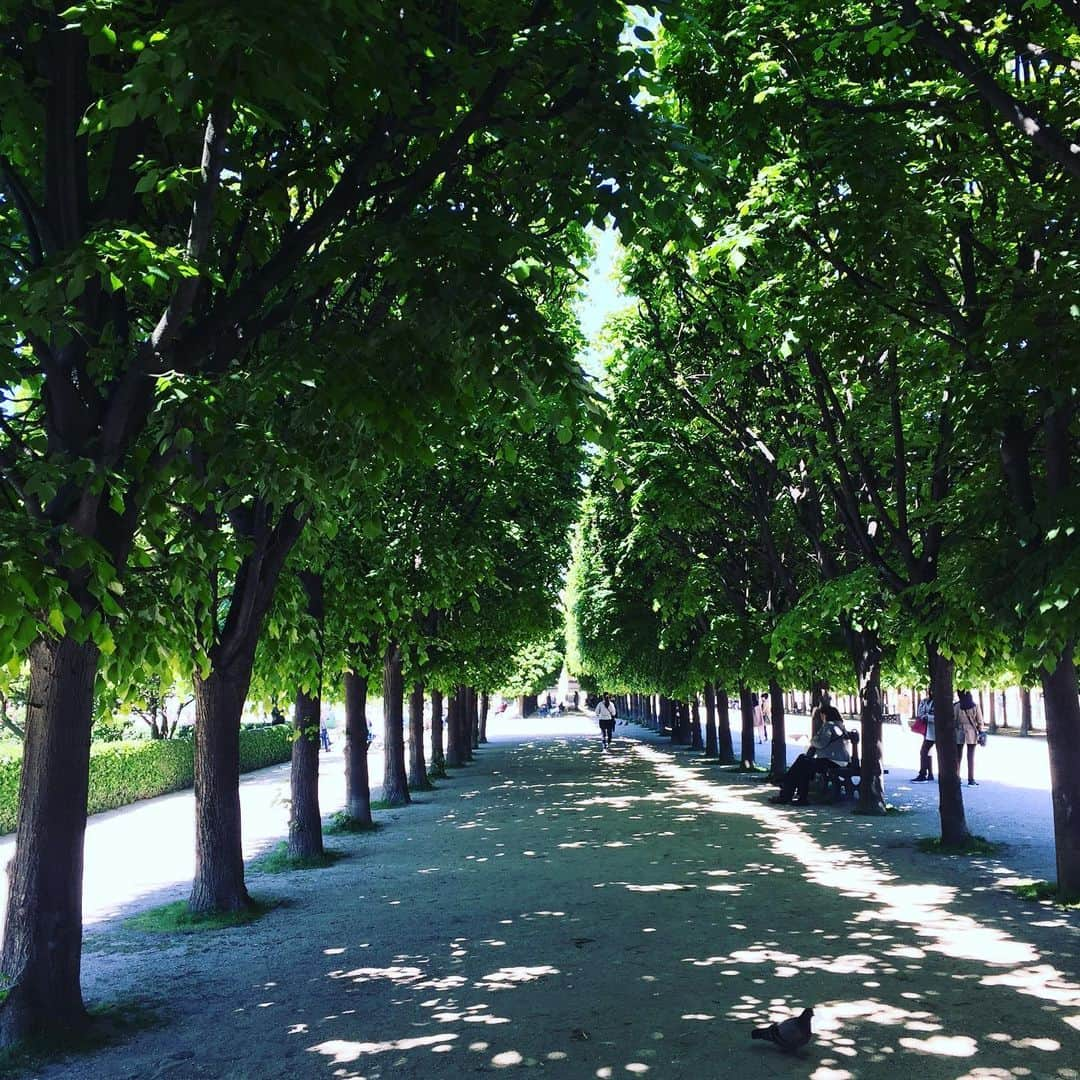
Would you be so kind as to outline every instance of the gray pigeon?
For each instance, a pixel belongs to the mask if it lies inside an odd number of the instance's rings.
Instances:
[[[751,1038],[769,1041],[784,1050],[789,1052],[797,1050],[808,1044],[813,1036],[811,1024],[814,1009],[806,1008],[801,1014],[778,1023],[774,1022],[768,1026],[754,1029]]]

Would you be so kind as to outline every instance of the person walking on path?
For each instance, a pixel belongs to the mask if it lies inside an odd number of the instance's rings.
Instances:
[[[605,692],[596,707],[595,716],[599,724],[602,738],[602,744],[605,748],[610,746],[614,731],[616,716],[616,711],[609,693]]]
[[[753,707],[753,717],[754,725],[758,735],[757,741],[761,743],[768,743],[768,732],[763,701],[767,698],[767,694],[760,702],[757,693],[751,695],[751,699]]]
[[[931,751],[935,744],[936,740],[934,705],[930,689],[928,688],[918,706],[916,719],[913,723],[913,729],[917,732],[921,730],[923,740],[920,750],[920,766],[918,775],[913,778],[913,782],[932,782],[934,778]]]
[[[964,747],[967,747],[967,786],[978,786],[974,776],[974,758],[976,744],[985,745],[985,737],[983,733],[983,720],[980,708],[969,690],[961,690],[958,694],[958,700],[954,706],[954,720],[956,735],[958,767],[962,764]]]

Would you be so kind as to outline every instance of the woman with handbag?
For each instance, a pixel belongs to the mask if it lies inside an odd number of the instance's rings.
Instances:
[[[917,709],[917,716],[911,726],[915,733],[923,735],[923,740],[920,750],[920,766],[919,773],[912,782],[932,782],[934,778],[931,752],[936,740],[934,705],[931,691],[928,687]]]
[[[958,700],[954,706],[954,720],[957,747],[958,767],[962,764],[964,747],[967,746],[967,760],[968,786],[977,786],[974,776],[974,757],[976,745],[985,745],[985,737],[983,733],[983,721],[980,709],[969,690],[961,690],[958,694]]]

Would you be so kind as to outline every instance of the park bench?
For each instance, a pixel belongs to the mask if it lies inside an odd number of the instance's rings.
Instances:
[[[822,794],[826,801],[833,802],[849,798],[856,798],[861,777],[861,766],[858,749],[860,735],[857,731],[847,731],[843,737],[851,742],[851,750],[849,764],[842,766],[826,759],[819,760],[817,776],[820,782]]]

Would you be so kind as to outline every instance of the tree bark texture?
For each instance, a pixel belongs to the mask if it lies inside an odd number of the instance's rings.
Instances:
[[[717,755],[720,761],[726,763],[732,763],[736,760],[733,748],[733,739],[730,722],[730,702],[727,688],[717,688],[717,738],[718,742]]]
[[[189,903],[194,913],[238,911],[252,904],[244,883],[239,786],[239,728],[251,672],[248,664],[246,676],[225,666],[212,670],[207,679],[195,676],[195,745],[196,871]]]
[[[384,798],[390,806],[402,806],[410,803],[405,759],[403,702],[404,688],[401,651],[397,643],[391,643],[384,656],[383,682],[384,736],[384,773],[383,788]]]
[[[1030,735],[1032,728],[1032,712],[1031,693],[1030,688],[1022,686],[1019,689],[1019,693],[1021,709],[1019,735],[1026,737]]]
[[[432,722],[431,728],[432,754],[432,770],[438,776],[443,773],[446,765],[444,743],[444,697],[441,691],[432,689],[431,694]]]
[[[743,769],[752,769],[755,765],[755,727],[753,713],[754,709],[750,687],[741,684],[739,688],[741,720],[741,765]]]
[[[1061,896],[1073,900],[1080,898],[1080,704],[1077,674],[1071,643],[1053,671],[1042,673],[1051,779],[1058,889]]]
[[[345,762],[346,793],[345,812],[352,821],[364,825],[372,825],[372,815],[370,803],[370,783],[368,759],[369,733],[366,715],[367,693],[367,679],[353,671],[346,671],[344,679],[346,739],[344,752]]]
[[[424,719],[425,689],[423,683],[415,683],[409,699],[409,750],[408,787],[413,791],[430,790],[431,784],[427,777],[424,742]]]
[[[469,709],[468,713],[469,731],[468,747],[469,751],[468,756],[470,760],[474,757],[472,751],[478,749],[480,741],[479,732],[480,728],[479,715],[479,695],[475,687],[469,687]]]
[[[310,695],[300,688],[297,693],[294,718],[295,729],[291,760],[290,786],[291,794],[288,846],[288,857],[295,859],[316,859],[324,852],[319,797],[319,776],[322,664],[322,644],[325,613],[322,576],[305,570],[298,575],[306,597],[307,614],[315,621],[319,643],[319,671],[316,692]]]
[[[705,754],[709,757],[718,757],[718,740],[716,718],[716,697],[714,684],[709,682],[704,685],[704,699],[706,719],[705,732]]]
[[[704,743],[701,724],[699,703],[696,693],[690,700],[689,704],[690,716],[690,724],[691,744],[692,748],[699,751],[704,749]]]
[[[488,742],[487,735],[487,722],[490,709],[490,695],[486,692],[481,694],[479,729],[479,743],[484,744]]]
[[[786,713],[783,691],[774,677],[770,682],[770,722],[772,738],[771,748],[770,774],[772,782],[779,782],[787,772]]]
[[[928,642],[928,655],[931,687],[935,710],[936,749],[938,768],[939,810],[942,843],[947,846],[961,847],[970,840],[970,833],[967,826],[960,783],[960,774],[956,751],[953,705],[953,662],[941,655],[935,642]]]
[[[461,714],[464,707],[463,699],[464,689],[461,685],[455,685],[448,701],[448,707],[446,731],[447,739],[445,762],[448,767],[459,767],[465,764],[462,749]]]
[[[856,811],[861,814],[885,814],[886,808],[883,786],[882,703],[880,679],[881,646],[873,632],[853,632],[856,672],[859,685],[860,717],[860,781]]]
[[[68,636],[55,641],[40,639],[30,648],[30,678],[14,858],[9,866],[9,891],[1,965],[10,989],[0,1011],[0,1042],[9,1046],[32,1036],[50,1036],[75,1031],[86,1022],[80,984],[82,929],[82,890],[90,741],[98,650],[92,643],[78,644]]]

